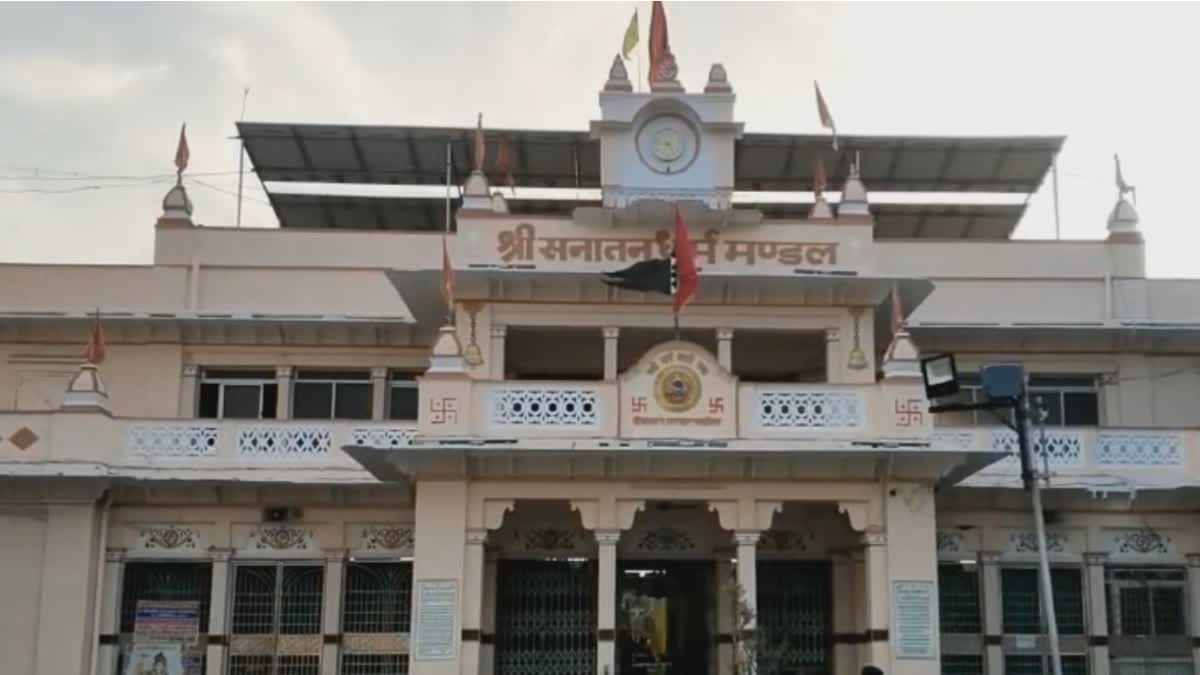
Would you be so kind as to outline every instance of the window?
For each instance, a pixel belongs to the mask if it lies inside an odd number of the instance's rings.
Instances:
[[[958,634],[982,634],[980,611],[978,571],[975,565],[966,566],[960,563],[943,563],[938,565],[938,579],[940,626],[940,632]]]
[[[389,390],[388,419],[397,420],[418,420],[418,384],[415,379],[415,375],[411,373],[393,372],[390,377]]]
[[[1040,424],[1062,427],[1099,425],[1099,397],[1095,378],[1090,376],[1076,376],[1029,374],[1028,379],[1028,392],[1034,425]],[[989,411],[956,412],[954,424],[977,425],[992,425],[997,423],[995,416]],[[960,374],[960,385],[967,399],[974,402],[984,401],[979,374]],[[996,411],[1003,416],[1011,413]],[[1044,419],[1038,412],[1044,412]]]
[[[1001,582],[1003,629],[1006,634],[1042,634],[1039,582],[1038,571],[1034,568],[1003,568],[1001,572]],[[1081,569],[1075,568],[1056,568],[1051,570],[1052,591],[1059,632],[1064,635],[1082,635],[1084,631],[1084,612]]]
[[[276,672],[291,675],[319,675],[324,567],[319,565],[266,563],[235,566],[234,589],[230,625],[233,636],[257,636],[264,639],[231,640],[229,660],[229,675],[256,675]],[[280,649],[283,635],[307,637],[286,642],[291,647]]]
[[[1054,671],[1048,656],[1005,654],[1004,661],[1004,675],[1045,675]],[[1087,671],[1085,655],[1063,655],[1061,660],[1063,675],[1086,675]]]
[[[296,419],[370,419],[372,415],[372,387],[368,371],[313,371],[299,370],[293,385],[292,417]]]
[[[983,659],[981,655],[941,654],[941,671],[942,675],[984,675],[984,670]]]
[[[202,673],[204,668],[205,649],[203,635],[208,634],[208,616],[211,593],[211,564],[195,562],[130,562],[125,565],[121,589],[120,622],[119,626],[120,642],[118,672],[125,672],[124,660],[132,643],[139,601],[173,601],[196,602],[199,607],[199,632],[202,637],[198,644],[186,651],[184,655],[185,662]]]
[[[1183,636],[1187,634],[1185,609],[1186,571],[1178,568],[1109,568],[1106,572],[1108,600],[1109,625],[1112,635],[1147,637],[1170,636]]]
[[[274,370],[259,370],[207,369],[202,371],[197,414],[198,418],[261,419],[273,419],[276,415],[277,387]]]
[[[344,632],[348,635],[369,635],[376,638],[391,635],[397,637],[410,631],[411,615],[412,566],[410,562],[349,562],[346,569],[342,622]],[[408,672],[408,655],[401,650],[399,640],[361,640],[362,644],[371,646],[351,654],[342,654],[341,675],[401,675]]]

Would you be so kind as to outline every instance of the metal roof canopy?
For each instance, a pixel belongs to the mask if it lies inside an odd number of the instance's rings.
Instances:
[[[445,199],[429,197],[352,197],[320,195],[273,193],[269,197],[282,227],[422,231],[439,231],[445,228]],[[1025,204],[926,205],[914,204],[874,204],[870,210],[875,217],[875,239],[1008,239],[1025,213]],[[547,216],[570,217],[575,208],[582,206],[599,206],[598,201],[544,200],[525,200],[518,198],[508,200],[509,211],[515,216]],[[740,208],[761,210],[767,219],[806,220],[812,205],[807,203],[736,204]]]
[[[815,160],[820,156],[834,179],[847,175],[849,159],[860,152],[862,179],[870,190],[893,192],[992,192],[1031,193],[1039,187],[1066,138],[1060,136],[1016,137],[840,136],[841,153],[834,154],[827,135],[803,135],[748,133],[735,143],[735,190],[760,191],[807,189],[812,185]],[[238,122],[238,131],[260,180],[327,183],[445,184],[447,141],[452,145],[453,182],[461,186],[470,167],[471,127],[426,127],[288,124]],[[509,130],[485,129],[489,157],[495,158],[499,139],[508,138],[514,152],[514,178],[518,186],[600,188],[599,143],[586,131]]]

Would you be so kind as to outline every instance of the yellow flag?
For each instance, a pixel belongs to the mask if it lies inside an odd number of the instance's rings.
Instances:
[[[624,59],[628,60],[633,51],[637,45],[639,40],[637,11],[636,8],[624,35],[622,52]]]

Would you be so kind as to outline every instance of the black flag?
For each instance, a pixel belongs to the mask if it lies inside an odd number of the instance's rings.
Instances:
[[[624,269],[614,272],[604,272],[603,281],[610,285],[629,290],[660,293],[666,295],[673,295],[674,285],[673,280],[674,256],[668,258],[662,258],[640,261]]]

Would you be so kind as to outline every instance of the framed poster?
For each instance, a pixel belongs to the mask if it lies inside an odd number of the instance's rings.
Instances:
[[[187,675],[184,666],[182,644],[175,642],[134,644],[130,649],[124,672],[120,675]]]
[[[897,659],[933,660],[937,658],[937,629],[934,600],[935,586],[933,581],[894,581],[893,587],[895,636],[894,641],[894,654]]]
[[[413,650],[413,659],[419,661],[438,661],[453,660],[457,655],[457,637],[456,633],[458,601],[458,580],[451,580],[424,579],[415,581],[414,591],[416,596],[413,634],[415,642]]]

